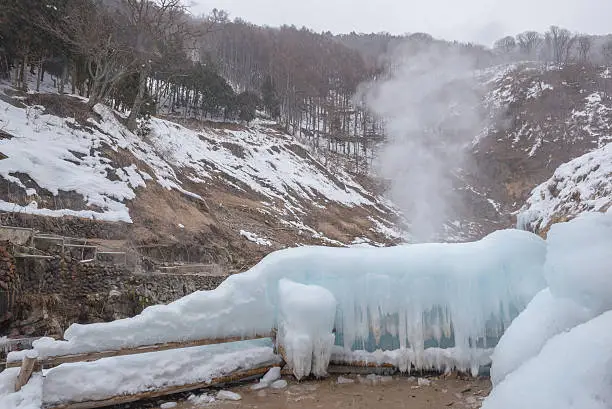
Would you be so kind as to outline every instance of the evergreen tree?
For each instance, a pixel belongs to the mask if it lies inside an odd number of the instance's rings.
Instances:
[[[266,111],[271,118],[276,119],[280,116],[280,103],[276,93],[272,79],[270,75],[267,75],[263,83],[262,88],[262,93],[263,105]]]
[[[247,91],[242,93],[237,96],[236,100],[238,111],[238,117],[239,119],[248,123],[254,119],[256,115],[256,110],[261,101],[258,95],[252,92]]]

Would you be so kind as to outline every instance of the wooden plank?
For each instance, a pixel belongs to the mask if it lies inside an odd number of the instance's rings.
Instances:
[[[56,405],[49,405],[43,404],[43,409],[92,409],[121,404],[170,395],[215,386],[226,383],[235,382],[247,378],[262,376],[269,370],[277,365],[269,365],[267,366],[238,372],[228,375],[212,379],[210,382],[201,382],[178,386],[172,386],[152,391],[137,393],[139,394],[116,396],[108,399],[92,401],[82,402],[64,403]]]
[[[21,367],[15,386],[15,392],[18,392],[29,380],[34,370],[35,365],[37,361],[37,356],[35,352],[31,352],[24,356]]]
[[[266,338],[274,338],[275,333],[271,333],[246,337],[233,337],[180,342],[172,342],[139,347],[97,352],[69,355],[56,356],[38,360],[39,364],[46,369],[60,365],[64,363],[83,362],[90,362],[104,358],[162,351],[172,349],[177,349],[216,344]],[[16,367],[20,365],[20,361],[12,361],[7,363],[7,368],[12,367]]]

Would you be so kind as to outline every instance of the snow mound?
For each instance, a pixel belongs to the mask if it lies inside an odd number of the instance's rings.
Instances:
[[[601,313],[612,309],[612,208],[606,214],[596,213],[586,214],[570,222],[553,225],[549,233],[548,242],[548,250],[545,267],[545,275],[552,293],[558,297],[567,297],[597,313]]]
[[[0,373],[0,408],[7,409],[41,409],[42,384],[43,378],[39,373],[34,373],[28,383],[22,387],[19,392],[15,392],[15,385],[20,369],[21,368],[8,368]]]
[[[518,222],[518,227],[534,231],[542,231],[556,221],[570,219],[583,212],[593,212],[604,211],[612,205],[612,142],[601,148],[586,154],[558,167],[551,178],[534,189],[523,208],[519,211]]]
[[[612,310],[565,333],[556,336],[548,342],[537,356],[527,361],[515,371],[508,375],[505,380],[495,387],[483,404],[481,409],[511,409],[522,408],[555,409],[609,409],[612,405],[612,373],[610,369],[612,362]]]
[[[612,211],[586,214],[566,223],[554,225],[549,234],[547,255],[544,270],[550,289],[542,291],[514,321],[501,339],[494,353],[491,371],[495,387],[482,407],[486,409],[500,409],[522,407],[595,409],[612,407],[612,330],[612,259],[610,251],[612,247]]]
[[[395,349],[410,350],[404,369],[409,370],[412,363],[419,369],[431,364],[426,358],[426,348],[453,348],[466,370],[480,364],[480,354],[474,351],[492,347],[510,322],[544,286],[543,267],[547,245],[538,236],[519,230],[502,230],[494,233],[477,242],[452,244],[420,244],[381,248],[341,248],[307,247],[278,251],[268,256],[247,272],[231,276],[215,290],[195,292],[170,304],[149,307],[136,317],[111,322],[70,326],[63,335],[67,341],[38,340],[33,343],[41,357],[133,347],[170,341],[264,334],[275,328],[281,329],[283,316],[321,310],[321,316],[306,315],[305,321],[286,328],[305,335],[314,344],[310,350],[323,352],[324,331],[331,332],[330,321],[335,329],[335,343],[346,351],[357,350]],[[284,279],[307,286],[317,293],[317,300],[325,300],[325,308],[314,305],[303,311],[299,298],[293,304],[284,302],[288,283]],[[9,354],[9,360],[20,359],[20,354]],[[333,297],[337,303],[335,311],[330,311]]]
[[[509,374],[517,369],[520,365],[538,354],[546,342],[555,335],[568,330],[592,317],[592,313],[587,309],[569,299],[557,298],[552,295],[548,288],[540,292],[529,304],[525,310],[513,321],[500,340],[491,358],[494,363],[491,369],[491,380],[494,385],[498,384]]]

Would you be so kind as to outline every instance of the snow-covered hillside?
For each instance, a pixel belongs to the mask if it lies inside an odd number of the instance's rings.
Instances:
[[[596,148],[604,145],[612,140],[612,106],[609,93],[603,84],[608,80],[608,68],[593,69],[589,67],[545,65],[533,63],[523,63],[499,67],[482,72],[481,79],[490,87],[484,99],[484,104],[492,118],[502,115],[502,121],[497,121],[493,130],[500,131],[496,136],[509,140],[512,147],[520,149],[530,158],[541,150],[547,151],[545,145],[564,144],[583,144]],[[474,140],[474,144],[478,144],[482,134]],[[513,117],[503,118],[507,114],[517,114]]]
[[[396,214],[389,202],[367,190],[341,169],[329,170],[313,158],[304,146],[269,122],[257,121],[249,127],[232,124],[214,124],[194,130],[160,118],[152,118],[142,124],[138,132],[132,133],[123,125],[124,117],[103,105],[94,106],[94,113],[87,112],[82,99],[46,94],[13,95],[0,97],[0,127],[4,137],[0,141],[0,175],[8,186],[0,198],[0,210],[46,216],[74,216],[106,221],[143,223],[143,219],[172,219],[172,225],[191,230],[199,229],[190,218],[180,214],[165,215],[152,208],[144,218],[142,208],[155,205],[156,197],[163,202],[163,191],[177,193],[166,200],[171,211],[178,211],[178,203],[197,208],[199,213],[206,213],[208,225],[212,220],[230,228],[237,239],[244,240],[261,236],[262,240],[251,240],[259,246],[271,239],[276,242],[274,247],[312,243],[340,245],[356,242],[383,243],[401,238],[403,233],[393,228],[392,220]],[[291,231],[293,239],[275,239],[275,230]],[[231,213],[238,208],[250,220],[234,219]]]
[[[525,205],[521,208],[518,219],[519,227],[538,232],[546,232],[552,223],[566,221],[584,212],[603,212],[612,206],[612,143],[586,154],[560,166],[551,178],[534,189]]]
[[[465,194],[465,210],[462,223],[470,222],[480,234],[499,228],[516,225],[515,216],[528,199],[527,207],[537,207],[539,213],[564,216],[562,207],[570,214],[599,204],[591,202],[595,197],[611,196],[603,185],[594,186],[596,179],[605,179],[609,161],[609,148],[604,148],[612,139],[612,83],[609,73],[609,68],[577,65],[561,66],[526,62],[492,68],[479,73],[478,79],[488,88],[483,103],[483,111],[488,113],[490,122],[472,141],[471,163],[460,175],[460,188]],[[582,190],[582,200],[577,200],[576,195],[569,186],[573,182],[594,189],[593,194]],[[551,187],[550,193],[544,186],[536,194],[542,198],[535,198],[531,191],[543,182]],[[555,178],[569,181],[560,184],[558,193],[553,187]],[[576,162],[569,162],[583,155],[588,155]],[[580,175],[588,175],[588,180],[583,181]],[[570,180],[575,172],[574,182]],[[549,222],[545,221],[541,229]]]

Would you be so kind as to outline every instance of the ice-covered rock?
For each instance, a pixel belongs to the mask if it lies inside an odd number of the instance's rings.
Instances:
[[[286,380],[281,379],[275,381],[270,384],[270,388],[275,389],[282,389],[286,388],[288,384]]]
[[[281,368],[279,367],[274,367],[270,369],[269,369],[263,377],[262,376],[261,382],[269,384],[281,378]]]
[[[351,384],[355,383],[355,380],[350,378],[342,377],[344,376],[339,376],[337,379],[337,384]]]
[[[177,402],[166,402],[162,404],[161,403],[160,408],[163,409],[171,409],[176,407],[177,406]]]
[[[251,390],[259,390],[267,388],[272,383],[281,378],[281,367],[274,367],[269,369],[267,373],[263,376],[257,384],[251,386]]]
[[[222,390],[217,393],[216,398],[218,400],[238,401],[242,399],[241,395],[237,393],[225,390]]]
[[[72,324],[64,334],[65,341],[43,339],[33,342],[42,357],[133,347],[171,341],[266,334],[278,328],[278,339],[287,350],[288,359],[300,377],[311,374],[324,376],[334,340],[342,341],[340,346],[347,354],[358,344],[371,351],[389,349],[384,344],[390,336],[399,347],[393,358],[401,370],[432,368],[444,370],[452,363],[459,370],[477,370],[487,350],[512,320],[545,285],[543,266],[546,253],[546,243],[534,234],[517,230],[502,230],[494,233],[477,242],[453,244],[420,244],[381,248],[336,248],[304,247],[274,252],[245,273],[232,275],[215,290],[196,292],[167,305],[150,306],[137,316],[108,323]],[[291,288],[306,289],[311,296],[303,296]],[[426,344],[441,345],[432,354]],[[19,354],[10,354],[9,361],[21,359]]]
[[[418,378],[417,381],[417,385],[420,386],[429,386],[431,385],[431,381],[427,379],[423,378]]]
[[[194,405],[195,406],[199,406],[209,404],[215,402],[215,398],[212,396],[207,394],[203,394],[199,395],[192,394],[188,397],[188,401]]]

